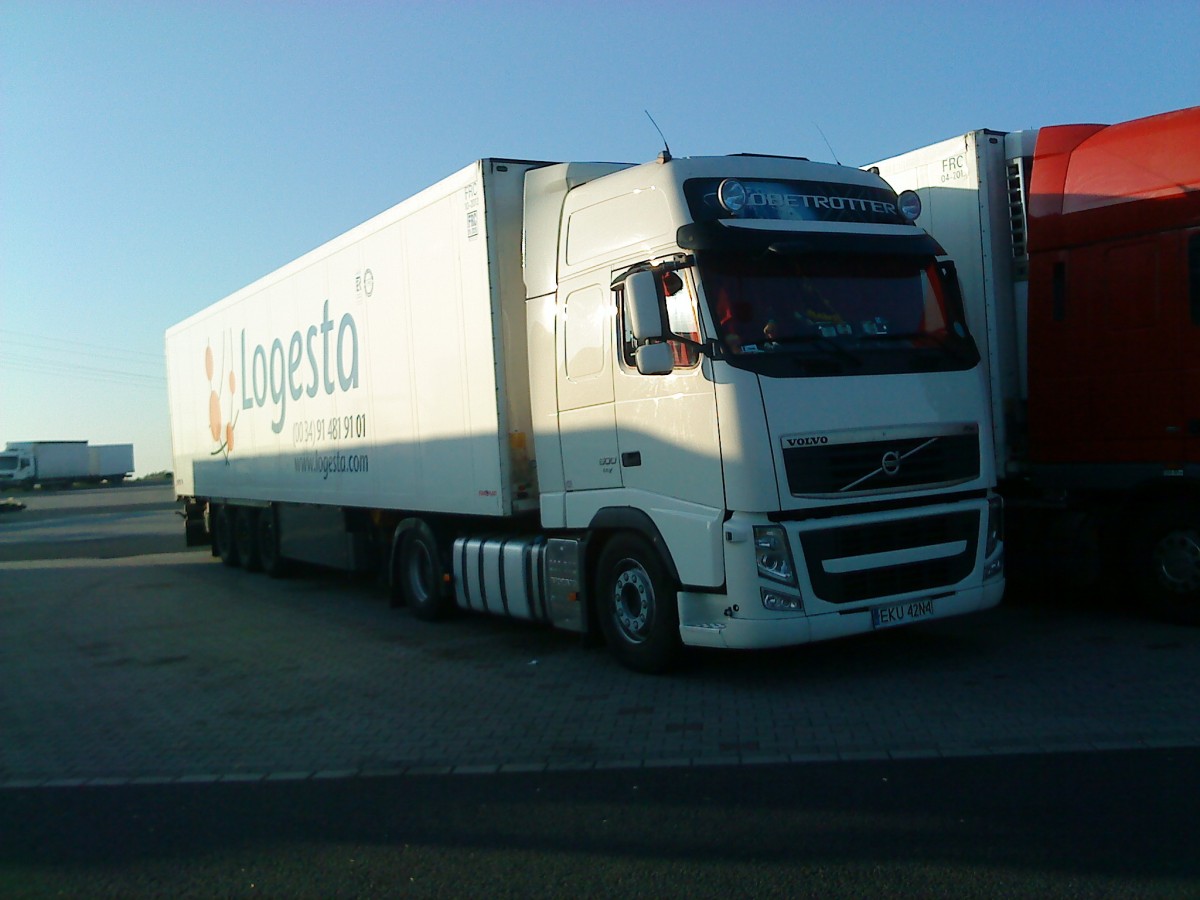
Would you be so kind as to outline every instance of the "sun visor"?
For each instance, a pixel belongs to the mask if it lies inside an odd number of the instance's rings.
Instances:
[[[677,243],[683,250],[754,253],[772,252],[783,255],[876,255],[922,257],[930,258],[946,254],[938,242],[927,233],[894,234],[807,232],[789,232],[725,225],[721,220],[684,225],[677,230]]]

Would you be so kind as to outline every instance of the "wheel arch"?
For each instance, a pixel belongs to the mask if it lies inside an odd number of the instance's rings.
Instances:
[[[598,539],[588,541],[587,561],[589,576],[595,571],[595,565],[604,546],[613,535],[624,532],[635,533],[646,539],[658,555],[666,569],[668,575],[677,586],[681,584],[679,573],[667,543],[651,517],[642,510],[631,507],[606,507],[597,511],[589,525],[589,532]]]

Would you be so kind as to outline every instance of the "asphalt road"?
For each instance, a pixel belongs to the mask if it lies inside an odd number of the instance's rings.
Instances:
[[[675,677],[648,679],[627,673],[566,635],[469,616],[433,627],[391,609],[372,585],[312,573],[283,583],[223,568],[200,551],[184,552],[169,489],[133,487],[31,497],[28,510],[0,517],[0,897],[15,896],[781,896],[1200,896],[1200,856],[1194,849],[1200,754],[1200,637],[1068,592],[1042,598],[1039,584],[1020,584],[999,610],[856,640],[763,654],[699,654]]]
[[[342,897],[417,896],[474,897],[797,897],[881,896],[1008,897],[1186,897],[1200,891],[1200,857],[1194,851],[1197,753],[1193,749],[989,758],[470,776],[433,776],[278,783],[24,789],[0,794],[0,896]]]

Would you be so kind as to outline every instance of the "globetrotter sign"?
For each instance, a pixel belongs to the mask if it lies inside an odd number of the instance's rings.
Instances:
[[[843,196],[774,192],[749,192],[746,198],[747,207],[802,207],[815,210],[825,210],[838,211],[845,210],[870,212],[891,215],[897,214],[897,206],[892,202]]]
[[[761,220],[828,221],[880,224],[908,224],[900,212],[894,192],[877,186],[833,182],[743,179],[736,179],[739,204],[737,211],[733,213],[719,201],[718,190],[723,182],[735,179],[690,179],[685,183],[684,189],[694,221],[701,222],[717,219]]]

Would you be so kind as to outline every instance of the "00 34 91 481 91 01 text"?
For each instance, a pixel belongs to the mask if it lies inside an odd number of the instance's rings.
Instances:
[[[366,414],[350,415],[314,418],[297,421],[292,426],[293,445],[314,445],[323,441],[334,441],[366,438],[368,434],[367,418]]]

